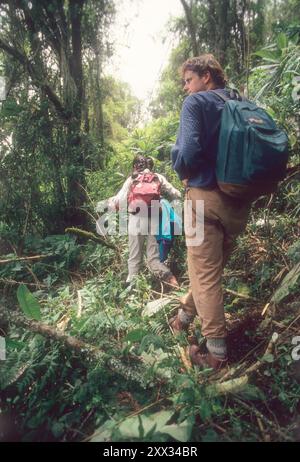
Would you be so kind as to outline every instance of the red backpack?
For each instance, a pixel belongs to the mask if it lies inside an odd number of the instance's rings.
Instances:
[[[128,203],[129,205],[137,207],[139,203],[144,202],[147,206],[151,206],[151,201],[156,200],[160,200],[161,184],[157,175],[150,172],[148,173],[141,173],[133,180],[128,196]]]

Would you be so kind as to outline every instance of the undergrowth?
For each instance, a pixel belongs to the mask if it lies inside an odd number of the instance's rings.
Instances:
[[[77,354],[62,343],[11,324],[2,325],[1,333],[6,336],[7,356],[1,363],[1,421],[7,425],[2,439],[30,441],[174,441],[294,441],[298,436],[300,383],[299,361],[294,361],[291,356],[293,338],[300,330],[295,311],[285,312],[279,304],[271,320],[261,316],[261,311],[285,276],[299,260],[299,217],[292,206],[284,213],[282,205],[291,189],[290,184],[267,208],[265,203],[253,209],[246,233],[240,238],[224,277],[225,308],[230,330],[229,339],[234,364],[248,366],[263,357],[263,366],[251,381],[236,391],[220,395],[212,393],[209,387],[216,382],[210,370],[202,371],[184,368],[181,353],[188,345],[189,337],[183,334],[175,339],[166,321],[179,306],[178,300],[185,290],[164,294],[160,283],[144,269],[133,287],[125,287],[127,250],[126,239],[119,240],[118,252],[93,243],[80,243],[66,236],[49,237],[43,240],[28,239],[23,252],[50,253],[45,261],[14,263],[0,267],[4,292],[0,303],[17,313],[16,286],[21,282],[33,282],[28,287],[40,303],[42,321],[99,349],[103,353],[97,359]],[[183,286],[187,286],[183,241],[175,246],[171,258],[178,263],[173,266]],[[162,297],[171,298],[168,304],[152,316],[142,314],[148,302]],[[263,355],[274,330],[283,338],[271,355]],[[296,303],[299,299],[299,282],[292,289],[283,302]],[[199,339],[199,329],[196,321],[193,334]],[[13,280],[15,284],[9,285],[6,280]]]

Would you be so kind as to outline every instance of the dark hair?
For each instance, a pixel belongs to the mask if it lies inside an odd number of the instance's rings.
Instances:
[[[220,88],[224,88],[226,85],[226,79],[225,74],[220,64],[212,54],[204,54],[197,57],[191,58],[186,61],[182,66],[180,70],[183,77],[186,71],[192,71],[196,73],[201,77],[207,72],[209,72],[214,83],[220,87]]]
[[[141,171],[148,167],[147,166],[146,158],[145,157],[141,155],[137,155],[133,160],[133,161],[132,165],[134,170]]]
[[[146,160],[146,166],[149,170],[153,170],[154,166],[154,161],[152,157],[147,157]]]

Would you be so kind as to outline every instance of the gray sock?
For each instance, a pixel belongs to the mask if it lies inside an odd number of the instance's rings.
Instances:
[[[188,314],[181,308],[178,311],[178,317],[181,322],[185,325],[188,325],[193,321],[194,317]]]
[[[223,359],[227,358],[227,348],[225,338],[208,338],[206,344],[208,351],[219,359]]]

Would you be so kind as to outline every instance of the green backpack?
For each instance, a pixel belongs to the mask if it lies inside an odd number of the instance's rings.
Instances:
[[[222,112],[216,167],[217,182],[221,191],[232,197],[253,200],[261,196],[275,192],[279,181],[285,177],[288,158],[288,138],[285,132],[277,127],[274,121],[264,109],[257,107],[254,103],[247,100],[237,99],[230,99],[215,90],[211,90],[225,102],[224,108]],[[230,97],[234,97],[233,92]]]

